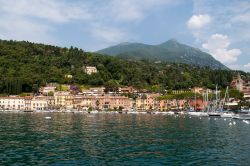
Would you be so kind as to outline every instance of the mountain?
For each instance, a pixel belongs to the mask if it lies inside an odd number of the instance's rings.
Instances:
[[[38,44],[24,41],[12,41],[0,40],[0,94],[19,94],[22,92],[36,92],[39,86],[43,86],[47,83],[72,84],[80,87],[81,85],[92,86],[104,86],[108,87],[127,86],[133,86],[138,88],[149,89],[156,92],[165,89],[188,89],[195,86],[213,88],[218,84],[220,88],[230,85],[232,79],[238,72],[230,70],[218,70],[180,63],[173,63],[163,62],[153,63],[150,61],[132,61],[111,56],[106,56],[96,53],[86,52],[80,49],[74,47],[66,48],[42,44]],[[95,66],[99,72],[89,75],[83,71],[83,66]],[[141,50],[145,49],[151,54],[151,50],[143,44],[132,45],[136,47],[140,46]],[[152,53],[158,47],[166,47],[175,48],[166,43],[161,46],[152,46]],[[240,74],[245,76],[246,80],[250,80],[250,74],[240,72]],[[123,47],[131,44],[127,43],[123,43]],[[72,75],[72,78],[64,77],[68,75]]]
[[[218,61],[213,58],[210,54],[203,52],[200,50],[196,48],[191,47],[187,45],[179,43],[176,39],[172,39],[165,42],[164,43],[157,45],[150,45],[139,43],[122,43],[118,45],[110,47],[97,51],[98,53],[108,55],[120,57],[120,58],[136,60],[146,59],[154,61],[162,61],[178,63],[182,63],[186,64],[195,65],[203,67],[209,67],[213,69],[228,69],[227,67]]]

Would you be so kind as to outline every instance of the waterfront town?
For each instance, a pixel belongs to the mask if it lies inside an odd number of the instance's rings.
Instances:
[[[133,87],[120,87],[114,92],[109,91],[104,87],[93,87],[80,89],[73,85],[60,85],[56,83],[49,83],[40,88],[38,94],[14,95],[4,96],[0,97],[0,110],[36,111],[49,110],[67,111],[65,110],[86,111],[101,110],[110,111],[114,110],[121,111],[159,111],[182,110],[186,110],[190,109],[201,110],[209,103],[203,99],[205,98],[198,98],[194,96],[191,98],[186,99],[184,98],[180,99],[174,98],[163,98],[161,93],[151,93],[144,89],[143,90],[139,90]],[[249,82],[242,79],[240,75],[236,76],[231,83],[231,89],[236,89],[243,94],[246,101],[250,99],[250,89]],[[206,89],[201,87],[194,87],[187,91],[181,90],[171,90],[171,92],[167,91],[166,93],[177,94],[187,93],[189,92],[201,96],[207,93],[213,94],[215,90]],[[237,106],[241,100],[230,97],[229,98],[226,104],[229,106]],[[96,73],[97,71],[95,67],[88,66],[84,68],[85,72],[89,74]],[[65,75],[69,79],[72,75]]]

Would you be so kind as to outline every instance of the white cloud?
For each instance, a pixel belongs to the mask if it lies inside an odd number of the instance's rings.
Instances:
[[[0,38],[10,40],[8,39],[19,40],[26,40],[34,42],[44,43],[45,42],[49,44],[53,43],[54,39],[50,35],[53,30],[51,27],[38,22],[32,21],[32,20],[21,17],[13,16],[2,16],[0,20]]]
[[[231,19],[232,21],[232,23],[238,23],[249,24],[250,26],[250,12],[245,12],[247,13],[243,13],[235,16]]]
[[[8,1],[4,0],[0,0],[0,10],[13,15],[33,17],[35,17],[48,20],[54,22],[65,22],[76,19],[90,19],[91,15],[87,10],[86,6],[82,4],[70,3],[66,3],[66,1],[62,0],[63,1],[53,0],[34,0],[36,1],[28,0],[10,0]]]
[[[65,24],[75,23],[80,26],[82,26],[83,32],[91,32],[93,39],[98,41],[97,45],[104,43],[109,43],[111,44],[127,40],[133,39],[135,35],[129,32],[123,27],[122,23],[133,23],[145,19],[149,13],[170,5],[175,5],[184,0],[178,0],[174,1],[170,0],[108,0],[105,1],[101,0],[76,0],[72,1],[68,0],[0,0],[0,37],[7,39],[29,40],[33,41],[46,42],[49,40],[55,40],[55,31]]]
[[[211,35],[207,42],[203,44],[202,45],[203,48],[208,50],[210,54],[211,54],[215,57],[214,58],[226,64],[230,64],[237,61],[238,57],[241,53],[241,50],[239,49],[231,49],[227,48],[229,47],[231,43],[229,38],[228,37],[228,36],[220,34],[215,34]]]
[[[246,64],[245,63],[244,68],[245,68],[249,70],[250,70],[250,63]]]
[[[198,29],[202,28],[210,23],[211,23],[211,17],[209,15],[205,14],[206,15],[194,15],[188,20],[187,24],[188,28],[193,29]]]
[[[55,30],[56,24],[66,23],[70,21],[77,20],[85,20],[91,18],[91,14],[86,11],[84,5],[76,3],[68,3],[64,0],[60,1],[56,0],[38,0],[34,1],[30,0],[10,0],[8,1],[4,0],[0,0],[0,17],[1,15],[0,24],[0,38],[4,39],[23,40],[28,40],[33,42],[37,42],[53,44],[57,43],[55,38],[53,37],[53,33]]]
[[[229,4],[227,1],[209,0],[193,0],[193,11],[194,15],[198,15],[202,10],[202,12],[207,14],[211,17],[213,21],[212,22],[207,29],[203,29],[201,34],[193,36],[196,37],[199,41],[206,40],[211,34],[218,33],[223,33],[229,35],[233,43],[238,42],[246,42],[250,41],[250,23],[249,19],[250,15],[250,4],[249,0],[231,0]]]
[[[135,21],[144,19],[149,11],[149,10],[153,10],[158,7],[175,4],[180,2],[181,0],[174,1],[170,0],[125,0],[111,0],[110,3],[107,4],[108,8],[108,12],[118,21]]]
[[[246,72],[250,72],[250,63],[248,63],[244,65],[240,64],[232,64],[228,65],[229,68],[233,70],[241,70],[242,72],[242,70]]]
[[[194,29],[189,27],[195,39],[196,44],[200,45],[204,48],[218,60],[235,69],[247,70],[241,63],[243,61],[249,61],[249,58],[247,50],[244,47],[249,44],[250,38],[250,4],[249,0],[231,0],[229,4],[227,1],[209,0],[193,0],[193,15],[200,15],[201,12],[206,14],[210,16],[212,20],[208,25],[201,28]],[[237,45],[236,49],[229,47],[232,45]],[[223,35],[217,35],[219,34],[225,34]]]

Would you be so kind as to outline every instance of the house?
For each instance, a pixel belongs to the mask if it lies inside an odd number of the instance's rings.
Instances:
[[[25,98],[24,96],[25,102],[25,110],[31,110],[31,101],[33,97],[31,96],[26,96]]]
[[[205,90],[204,88],[200,87],[195,87],[190,90],[194,93],[203,94]]]
[[[175,99],[169,99],[167,100],[160,100],[159,103],[160,103],[159,110],[163,111],[166,110],[164,111],[171,110],[178,110],[187,108],[188,105],[187,100],[182,100],[184,99],[179,100]]]
[[[63,76],[68,79],[72,79],[73,77],[73,76],[68,74],[68,75]]]
[[[105,95],[103,96],[97,96],[96,98],[96,102],[95,100],[96,107],[98,107],[100,109],[117,109],[121,108],[127,110],[131,109],[133,104],[133,99],[127,98],[129,97],[121,96]]]
[[[231,87],[240,91],[241,92],[245,93],[249,93],[250,92],[250,88],[249,85],[250,85],[248,81],[243,80],[239,74],[238,73],[237,77],[234,78],[231,83]]]
[[[55,92],[54,95],[55,102],[55,106],[62,107],[73,107],[73,95],[68,92],[62,91],[58,91],[60,92]]]
[[[44,96],[37,96],[31,99],[31,110],[46,110],[48,107],[48,101],[46,97]]]
[[[82,90],[82,94],[88,96],[95,96],[104,95],[105,88],[103,87],[93,87],[95,88],[91,88],[87,90]]]
[[[130,87],[127,86],[125,87],[119,87],[119,91],[118,89],[119,93],[123,94],[132,93],[134,93],[136,91],[133,87],[129,86]]]
[[[0,110],[25,110],[25,99],[24,97],[14,96],[10,96],[8,97],[0,97]]]
[[[47,95],[51,92],[53,92],[54,93],[56,89],[56,86],[46,86],[41,88],[40,89],[40,93],[44,94],[42,95]]]
[[[73,106],[74,108],[79,109],[83,109],[88,110],[90,108],[94,108],[96,105],[96,97],[94,96],[90,96],[76,95],[75,97],[74,95]]]
[[[136,100],[136,109],[139,110],[156,110],[160,109],[160,103],[158,99],[156,98],[160,96],[160,94],[156,94],[158,93],[154,94],[143,94],[138,98]]]
[[[94,74],[92,73],[97,73],[98,71],[96,67],[94,66],[83,66],[83,71],[89,75]]]
[[[236,89],[243,93],[244,94],[244,98],[248,100],[250,100],[250,85],[249,81],[243,80],[240,75],[239,73],[237,76],[237,77],[234,78],[231,83],[231,87],[234,89]]]

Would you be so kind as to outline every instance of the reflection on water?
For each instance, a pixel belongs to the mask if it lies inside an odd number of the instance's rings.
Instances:
[[[0,113],[0,165],[12,164],[23,165],[33,165],[37,164],[42,165],[144,165],[224,165],[248,165],[250,160],[250,126],[240,121],[236,121],[236,125],[229,127],[229,120],[219,119],[197,118],[179,117],[159,115],[149,115],[99,114],[94,115],[82,114],[70,114],[56,113],[52,114],[34,113]],[[45,116],[51,116],[52,120],[46,120]]]

